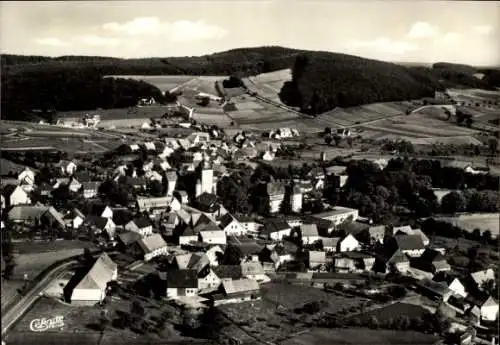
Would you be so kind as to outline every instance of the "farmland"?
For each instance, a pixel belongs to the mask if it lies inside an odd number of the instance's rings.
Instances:
[[[353,307],[357,307],[365,302],[359,298],[349,298],[327,293],[321,290],[303,286],[287,284],[272,283],[261,286],[262,300],[252,302],[251,309],[249,303],[222,305],[221,309],[228,317],[236,322],[242,328],[232,327],[224,329],[225,333],[237,337],[241,337],[243,332],[251,335],[256,338],[268,341],[275,341],[286,338],[293,333],[302,331],[310,327],[301,323],[314,316],[297,313],[296,308],[300,308],[306,303],[316,301],[325,301],[329,304],[320,313],[338,313]]]
[[[449,222],[459,227],[469,231],[473,231],[474,229],[478,229],[482,232],[489,230],[494,236],[498,236],[499,232],[499,213],[492,213],[488,214],[480,214],[462,215],[455,217],[441,217],[437,219]]]
[[[422,307],[418,305],[397,302],[388,306],[370,311],[356,316],[358,318],[363,322],[369,322],[370,318],[375,317],[379,322],[383,323],[389,321],[387,320],[395,319],[400,316],[405,316],[409,318],[420,318],[428,314],[427,310]]]
[[[422,345],[427,344],[431,345],[437,341],[437,337],[431,335],[408,331],[390,331],[352,328],[346,329],[320,329],[314,328],[310,331],[287,340],[281,343],[281,345],[299,345],[322,344],[355,345],[390,345],[417,344]]]

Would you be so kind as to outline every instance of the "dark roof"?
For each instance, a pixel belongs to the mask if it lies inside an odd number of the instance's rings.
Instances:
[[[200,195],[196,198],[196,203],[200,209],[201,210],[212,210],[218,206],[218,197],[214,194],[205,192]]]
[[[427,248],[424,252],[420,257],[420,259],[424,262],[430,263],[442,261],[446,261],[446,259],[439,251],[432,249]]]
[[[270,233],[275,232],[282,230],[290,229],[290,225],[286,222],[284,220],[275,218],[276,219],[270,219],[265,222],[265,224],[264,229],[266,233]]]
[[[196,236],[199,234],[193,228],[189,226],[185,226],[180,235],[181,236]]]
[[[396,242],[399,249],[402,250],[410,250],[423,249],[425,248],[424,244],[420,235],[395,235],[394,238]]]
[[[255,242],[247,242],[245,243],[235,244],[241,251],[244,257],[245,256],[246,256],[260,253],[263,247],[264,246],[261,246]]]
[[[177,270],[175,271],[169,271],[167,274],[167,288],[198,288],[197,271],[195,270]]]
[[[220,222],[219,226],[223,229],[228,225],[235,219],[231,214],[227,213],[226,214],[222,216],[219,220],[220,220]]]
[[[126,231],[128,232],[120,233],[118,236],[119,239],[123,244],[128,245],[133,243],[140,239],[141,237],[138,233],[130,231]]]
[[[1,194],[5,196],[6,197],[10,197],[10,196],[18,186],[16,185],[6,185],[2,187],[2,189]]]
[[[104,229],[104,228],[108,222],[108,219],[103,217],[92,215],[88,216],[87,216],[85,221],[89,224],[94,225],[99,229]]]
[[[212,269],[217,276],[221,279],[226,278],[237,279],[241,279],[242,277],[242,270],[240,265],[220,265],[212,268]]]
[[[149,219],[145,217],[140,217],[142,218],[137,218],[132,221],[137,225],[138,228],[144,228],[152,225],[150,219]]]

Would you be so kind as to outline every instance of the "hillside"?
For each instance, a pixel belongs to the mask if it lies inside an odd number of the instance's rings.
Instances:
[[[294,79],[283,86],[280,96],[284,103],[299,107],[308,112],[317,113],[331,109],[336,106],[346,106],[385,101],[403,100],[433,95],[434,90],[452,86],[484,87],[484,82],[464,72],[463,67],[458,68],[452,64],[441,64],[432,68],[420,67],[409,67],[344,54],[306,51],[273,46],[267,47],[244,48],[195,57],[126,59],[86,56],[68,56],[56,57],[5,55],[0,56],[2,64],[1,77],[2,114],[8,119],[22,119],[26,111],[33,109],[79,110],[129,106],[139,97],[159,95],[162,90],[145,83],[121,80],[115,83],[101,78],[106,75],[237,75],[241,77],[292,68]],[[485,77],[486,81],[497,81],[496,73],[491,72]],[[303,56],[307,57],[307,66],[300,67],[300,62]]]

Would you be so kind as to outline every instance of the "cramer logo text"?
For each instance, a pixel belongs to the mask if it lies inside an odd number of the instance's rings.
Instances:
[[[58,328],[64,327],[64,323],[63,316],[55,316],[54,318],[50,319],[45,318],[37,319],[33,319],[30,324],[30,329],[35,332],[41,332],[45,331],[49,329]]]

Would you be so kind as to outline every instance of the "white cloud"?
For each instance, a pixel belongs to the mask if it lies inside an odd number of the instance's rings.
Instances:
[[[451,33],[447,33],[438,38],[438,43],[446,43],[444,44],[451,43],[455,43],[460,40],[460,36],[459,34],[454,32],[449,32]]]
[[[418,50],[418,45],[411,43],[403,41],[394,41],[386,37],[382,37],[377,39],[369,41],[356,41],[352,43],[352,46],[356,48],[371,48],[378,51],[378,52],[391,54],[394,55],[399,55],[404,54],[408,52]]]
[[[424,38],[435,37],[439,32],[439,28],[436,26],[429,24],[431,23],[423,22],[419,21],[419,22],[414,23],[410,29],[407,36],[411,38]]]
[[[41,38],[35,39],[35,42],[40,45],[50,46],[57,47],[67,46],[70,44],[54,37],[43,37],[45,38]]]
[[[490,33],[493,29],[491,26],[487,25],[477,25],[479,26],[474,26],[473,29],[474,32],[481,35],[486,35]]]
[[[120,44],[120,40],[115,38],[104,37],[92,35],[85,35],[77,37],[77,41],[89,46],[116,46]]]
[[[131,36],[140,35],[150,35],[163,36],[168,40],[174,42],[190,41],[212,39],[219,39],[223,37],[227,34],[226,30],[215,25],[208,24],[203,21],[192,21],[184,20],[172,22],[162,22],[156,17],[139,17],[130,21],[122,23],[114,22],[106,23],[101,26],[103,30],[114,35],[127,35]]]

